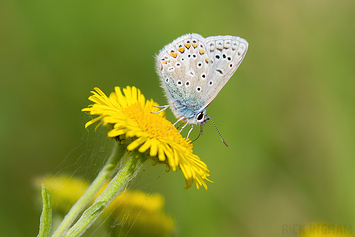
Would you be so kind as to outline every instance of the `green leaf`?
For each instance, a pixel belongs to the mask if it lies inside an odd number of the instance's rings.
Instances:
[[[46,189],[42,183],[42,200],[43,204],[42,213],[40,219],[40,224],[39,235],[38,233],[37,237],[48,237],[50,233],[51,228],[52,214],[51,201],[51,197],[49,192],[47,188]]]

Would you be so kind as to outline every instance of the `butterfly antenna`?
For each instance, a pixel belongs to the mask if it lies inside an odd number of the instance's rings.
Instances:
[[[223,143],[228,147],[228,145],[223,138],[220,133],[217,127],[211,118],[211,116],[210,118],[207,114],[206,116],[210,121],[211,119],[211,123],[212,122],[220,137]]]

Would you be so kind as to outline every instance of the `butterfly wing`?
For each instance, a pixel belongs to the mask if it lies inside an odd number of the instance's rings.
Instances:
[[[161,86],[164,88],[165,94],[168,99],[171,108],[176,117],[180,117],[191,118],[197,110],[198,110],[203,106],[204,102],[202,99],[203,95],[204,86],[207,80],[208,62],[208,55],[205,44],[205,38],[204,38],[198,34],[187,34],[178,38],[163,48],[157,57],[156,62],[157,71],[161,79]]]
[[[206,38],[206,48],[208,52],[209,56],[209,68],[206,83],[206,88],[203,93],[203,98],[204,104],[202,105],[202,109],[205,109],[213,100],[219,92],[228,81],[237,69],[241,63],[243,59],[246,54],[248,47],[248,42],[240,37],[230,36],[215,36]]]
[[[156,67],[161,79],[161,85],[164,89],[166,97],[168,98],[170,107],[172,111],[177,118],[184,118],[187,123],[194,123],[198,124],[196,117],[198,113],[205,110],[237,69],[242,61],[248,49],[248,42],[240,37],[228,36],[217,36],[205,38],[197,34],[187,34],[178,38],[163,48],[157,57]]]

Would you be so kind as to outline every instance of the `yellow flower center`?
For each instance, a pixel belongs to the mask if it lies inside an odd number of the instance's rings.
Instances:
[[[148,106],[142,107],[140,102],[137,102],[123,109],[122,112],[127,118],[132,119],[136,123],[143,132],[147,133],[149,138],[155,138],[161,140],[165,140],[168,138],[172,140],[182,146],[192,151],[192,145],[189,139],[184,139],[175,127],[170,127],[172,126],[171,122],[162,117],[155,113],[151,112],[153,106]]]

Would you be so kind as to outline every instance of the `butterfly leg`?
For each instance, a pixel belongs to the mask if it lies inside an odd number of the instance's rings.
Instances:
[[[184,119],[184,117],[180,117],[169,129],[170,129],[174,126],[180,121],[183,119]]]
[[[200,125],[200,132],[199,136],[203,134],[203,125]]]
[[[190,134],[193,129],[193,125],[191,125],[191,128],[188,133],[186,139],[188,139]]]
[[[179,128],[185,124],[183,123],[181,123],[180,125],[175,128],[177,129],[181,129]]]
[[[162,109],[156,112],[150,112],[153,113],[159,113],[165,110],[169,107],[169,105],[159,106],[154,106],[153,104],[153,107],[159,108],[163,108]]]
[[[203,125],[200,125],[200,131],[199,135],[191,142],[195,142],[200,136],[201,135],[203,134]]]
[[[178,133],[182,133],[181,132],[187,125],[187,123],[184,124],[184,125]]]

